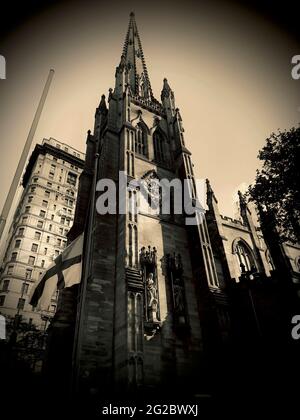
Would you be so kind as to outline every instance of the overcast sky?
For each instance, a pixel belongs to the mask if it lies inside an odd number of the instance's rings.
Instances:
[[[209,178],[218,199],[221,213],[232,216],[232,195],[240,184],[253,182],[258,165],[257,154],[270,132],[296,126],[300,120],[300,82],[291,79],[291,57],[300,53],[300,47],[295,38],[263,15],[229,2],[206,1],[164,2],[152,1],[145,4],[139,1],[127,1],[121,6],[114,1],[64,1],[47,8],[42,12],[26,19],[0,42],[0,51],[7,59],[7,80],[0,80],[0,137],[1,141],[0,168],[1,183],[0,200],[1,209],[5,198],[40,97],[49,69],[54,67],[55,75],[34,142],[39,142],[45,137],[53,137],[85,152],[86,131],[93,126],[94,112],[102,93],[107,94],[109,88],[114,86],[115,68],[119,62],[131,9],[135,12],[151,83],[155,95],[159,100],[163,78],[166,77],[175,93],[176,103],[181,112],[187,147],[191,150],[197,178]]]

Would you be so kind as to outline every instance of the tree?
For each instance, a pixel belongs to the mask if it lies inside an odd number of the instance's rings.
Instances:
[[[255,183],[249,187],[248,193],[250,197],[250,201],[254,201],[258,208],[260,221],[272,219],[275,227],[279,234],[282,241],[300,242],[300,194],[299,190],[300,178],[300,126],[297,128],[293,128],[288,131],[280,131],[276,134],[272,133],[270,137],[266,139],[266,144],[259,152],[258,157],[263,163],[261,170],[257,170]]]

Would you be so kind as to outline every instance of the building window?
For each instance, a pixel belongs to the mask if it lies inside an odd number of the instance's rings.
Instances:
[[[46,238],[46,242],[49,243],[50,239],[50,236],[47,236]]]
[[[17,308],[21,310],[23,310],[25,305],[25,299],[23,298],[19,298]]]
[[[26,206],[25,209],[25,213],[29,213],[31,208],[30,206]]]
[[[56,144],[56,148],[60,149],[61,147],[61,145],[60,144]]]
[[[74,197],[74,192],[71,190],[67,190],[66,193],[71,196]]]
[[[49,224],[49,231],[52,231],[52,224]]]
[[[60,252],[57,250],[55,250],[54,253],[55,258],[59,256]]]
[[[63,228],[59,228],[59,234],[62,235],[63,235]]]
[[[12,265],[10,266],[8,266],[7,271],[8,276],[9,275],[13,274],[13,270],[14,266]]]
[[[29,256],[28,263],[30,265],[34,265],[35,261],[35,257],[33,256]]]
[[[53,157],[53,161],[57,161],[56,162],[59,160],[55,157]]]
[[[59,196],[57,194],[55,197],[56,202],[57,201]]]
[[[0,306],[4,306],[5,298],[5,296],[0,296]]]
[[[57,207],[54,203],[53,208],[53,210],[56,210],[56,206]]]
[[[34,183],[37,183],[38,181],[38,177],[34,177],[33,180]],[[35,188],[35,187],[34,186],[34,188]]]
[[[28,199],[28,203],[31,203],[33,199],[33,196],[29,196]]]
[[[147,130],[143,123],[138,123],[136,127],[135,144],[135,152],[146,157],[148,157],[147,140]]]
[[[9,290],[9,286],[10,280],[5,280],[3,281],[2,292],[7,292]]]
[[[34,238],[38,240],[40,240],[41,236],[41,233],[36,231],[34,235]]]
[[[26,230],[22,227],[20,228],[19,228],[18,232],[18,236],[19,236],[23,237],[24,235],[24,230]]]
[[[73,207],[74,201],[70,199],[66,198],[65,197],[65,202],[68,206]]]
[[[48,205],[48,201],[44,200],[42,202],[42,206],[45,207],[49,206]]]
[[[48,248],[45,247],[44,250],[44,255],[47,255]]]
[[[32,270],[30,269],[26,269],[25,274],[25,278],[26,280],[30,280],[32,276]]]
[[[236,255],[241,273],[248,271],[256,271],[256,266],[252,251],[249,245],[243,240],[236,240],[233,244],[233,253]]]
[[[44,210],[40,210],[39,216],[45,218],[46,212]]]
[[[15,244],[15,248],[19,248],[21,243],[21,240],[16,240]]]
[[[48,181],[47,184],[48,187],[52,187],[52,183]]]
[[[33,243],[31,249],[32,252],[37,252],[38,248],[38,244]]]
[[[37,221],[37,227],[42,229],[43,227],[43,222],[41,221]]]
[[[11,261],[16,261],[17,257],[17,252],[13,252],[11,256]]]
[[[45,260],[42,260],[41,263],[41,264],[42,269],[45,265]]]
[[[50,196],[50,191],[46,190],[44,192],[45,197],[49,198]]]
[[[30,190],[31,193],[35,193],[36,189],[35,185],[34,187],[33,185]],[[36,179],[37,179],[37,178],[36,177]]]
[[[48,178],[49,176],[49,179],[53,179],[54,177],[54,173],[51,169],[49,172]]]
[[[25,215],[22,219],[22,223],[25,224],[27,223],[28,219],[27,215],[26,217]]]
[[[165,161],[164,146],[164,140],[162,134],[158,131],[156,130],[153,135],[154,154],[155,160],[159,162],[163,162]]]
[[[29,293],[28,292],[29,285],[28,283],[24,283],[22,284],[21,293],[22,295],[25,294]]]
[[[60,223],[63,224],[65,224],[66,219],[64,215],[63,217],[62,215]]]
[[[56,305],[52,304],[50,307],[50,311],[55,312],[56,310]]]
[[[51,220],[54,220],[54,214],[51,215]]]
[[[69,172],[67,178],[67,183],[69,183],[69,184],[74,186],[76,185],[77,175],[71,172]]]

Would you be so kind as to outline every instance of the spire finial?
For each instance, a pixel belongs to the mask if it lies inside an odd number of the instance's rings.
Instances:
[[[213,190],[210,183],[209,179],[207,177],[206,182],[206,186],[207,204],[212,203],[212,197],[217,204],[218,202],[218,200],[217,200]]]
[[[247,204],[245,194],[243,194],[239,189],[237,193],[238,193],[239,201],[241,210],[242,209],[247,207]]]
[[[101,111],[102,111],[106,112],[107,110],[106,102],[105,100],[105,96],[106,95],[102,94],[100,102],[98,109]]]
[[[131,69],[128,82],[130,86],[132,93],[145,99],[154,99],[146,65],[141,42],[135,19],[135,13],[131,12],[123,49],[123,53],[121,59],[121,63],[129,69]]]
[[[170,95],[170,94],[172,91],[169,85],[167,78],[164,78],[163,81],[163,88],[161,94],[161,96],[162,102],[164,98],[168,98]]]

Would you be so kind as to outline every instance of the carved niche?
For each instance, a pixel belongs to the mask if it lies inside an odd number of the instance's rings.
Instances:
[[[148,248],[142,247],[140,251],[140,264],[144,288],[144,328],[146,333],[152,333],[156,331],[160,328],[160,318],[159,295],[158,285],[157,270],[157,251],[155,247],[151,248],[149,245]]]
[[[189,326],[187,312],[186,300],[184,283],[183,276],[183,268],[181,256],[182,255],[174,253],[173,255],[167,254],[166,263],[167,261],[167,271],[170,284],[172,299],[173,310],[174,326],[176,330],[181,331],[188,330]]]

